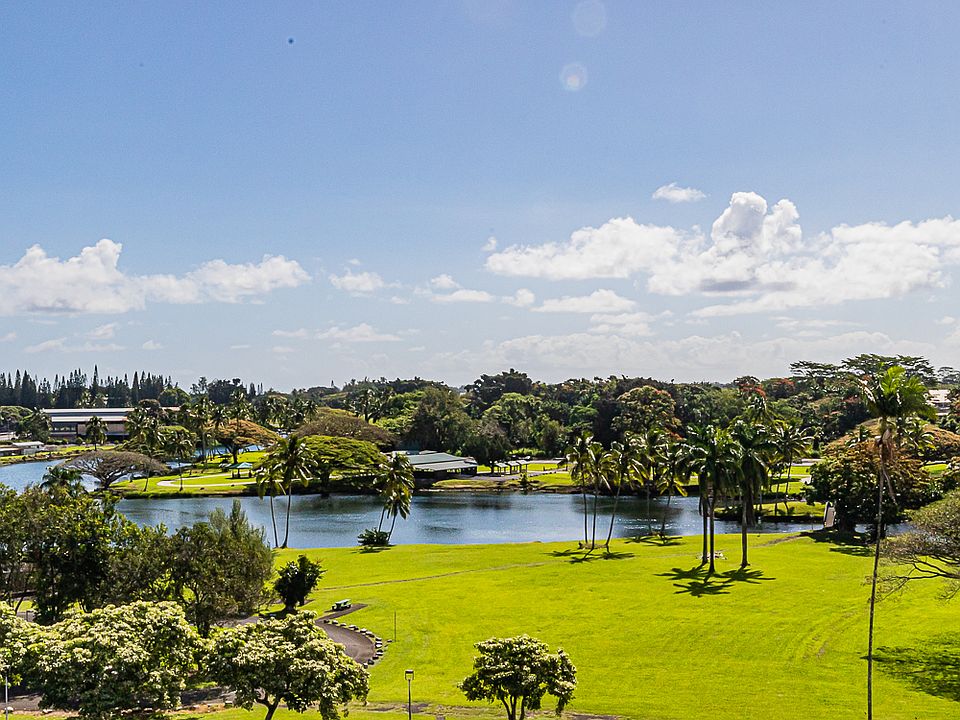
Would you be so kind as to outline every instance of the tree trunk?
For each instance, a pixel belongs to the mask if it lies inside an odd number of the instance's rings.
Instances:
[[[868,665],[867,672],[867,720],[873,720],[873,685],[872,681],[873,669],[873,648],[876,593],[881,540],[883,535],[883,521],[882,516],[884,485],[890,483],[887,475],[884,448],[880,448],[880,472],[878,476],[876,530],[869,617],[868,648],[867,661]]]
[[[617,512],[619,498],[622,485],[622,479],[617,486],[617,490],[615,497],[614,505],[607,537],[605,547],[608,553]]]
[[[713,574],[715,571],[715,514],[714,510],[715,500],[714,491],[711,489],[708,500],[709,524],[709,567],[708,574]]]
[[[592,522],[592,528],[590,548],[591,552],[596,546],[596,529],[599,493],[599,487],[595,486],[594,489],[593,515]]]
[[[381,510],[380,520],[379,521],[378,526],[377,528],[378,532],[382,531],[382,526],[386,510],[386,505],[384,505]]]
[[[740,569],[748,567],[747,542],[748,513],[747,510],[748,504],[746,496],[741,501],[742,508],[741,529],[741,549],[742,553]]]
[[[277,528],[274,506],[274,495],[272,491],[269,497],[271,516],[274,537],[275,543],[275,547],[279,547],[279,544]]]
[[[586,488],[585,484],[581,484],[582,496],[584,525],[584,549],[589,545],[588,526],[588,512]]]
[[[701,494],[699,504],[702,520],[702,543],[701,566],[707,562],[708,546],[708,517],[706,505],[706,498]]]
[[[667,515],[670,507],[670,503],[672,498],[672,487],[668,487],[668,498],[664,513],[662,519],[660,534],[662,540],[665,540],[665,528],[667,519]]]
[[[651,503],[651,486],[648,482],[646,485],[646,510],[648,529],[647,535],[649,536],[652,535],[652,526]]]
[[[287,548],[289,533],[290,514],[291,510],[292,496],[292,480],[287,487],[287,502],[285,524],[285,533],[284,540],[281,546],[283,548]]]
[[[267,709],[266,716],[265,714],[264,720],[271,720],[274,714],[278,707],[279,703],[279,698],[271,703],[260,701]]]
[[[390,529],[388,533],[387,542],[389,544],[392,537],[392,533],[394,529],[397,513],[393,511]]]

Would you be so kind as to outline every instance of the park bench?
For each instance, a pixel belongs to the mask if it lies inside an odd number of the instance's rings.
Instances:
[[[345,599],[336,602],[333,604],[331,610],[336,611],[348,609],[352,606],[350,599]]]

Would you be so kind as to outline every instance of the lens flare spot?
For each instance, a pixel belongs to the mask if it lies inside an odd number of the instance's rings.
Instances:
[[[560,73],[560,80],[564,89],[571,92],[576,92],[582,90],[588,82],[588,76],[586,68],[580,63],[575,62],[567,64],[563,67]]]

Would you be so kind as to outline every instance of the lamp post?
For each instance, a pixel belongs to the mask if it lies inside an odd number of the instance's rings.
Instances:
[[[408,720],[412,720],[412,680],[414,676],[414,670],[410,669],[407,669],[404,674],[408,684]]]

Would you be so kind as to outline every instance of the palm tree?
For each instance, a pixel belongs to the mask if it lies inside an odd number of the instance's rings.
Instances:
[[[277,476],[266,470],[261,466],[257,471],[255,477],[258,497],[262,500],[265,495],[269,495],[269,500],[275,547],[279,547],[279,541],[275,514],[274,499],[276,495],[285,493],[284,487]]]
[[[701,506],[704,517],[704,555],[709,557],[709,574],[715,573],[715,545],[714,541],[715,505],[717,494],[728,489],[738,470],[740,458],[740,448],[728,430],[715,426],[695,429],[691,432],[692,445],[691,456],[691,468],[697,472],[701,493],[701,499],[706,495],[706,501],[701,500]],[[707,552],[706,533],[709,520],[709,552]]]
[[[106,433],[107,427],[105,422],[98,416],[93,415],[87,423],[85,436],[88,441],[94,444],[95,451],[98,450],[99,446],[105,442],[107,437]]]
[[[732,428],[732,436],[739,446],[739,466],[733,478],[736,482],[740,493],[741,505],[741,568],[748,567],[747,530],[755,524],[754,499],[769,482],[769,464],[775,453],[775,446],[769,435],[765,426],[756,422],[737,421]]]
[[[245,393],[242,389],[238,388],[233,391],[227,411],[228,417],[236,423],[235,428],[238,435],[241,429],[241,421],[247,419],[250,415],[250,404]]]
[[[659,482],[659,477],[663,469],[663,453],[666,440],[666,433],[659,428],[651,427],[642,433],[634,437],[643,470],[642,475],[643,486],[646,493],[646,513],[648,525],[648,535],[652,535],[652,524],[651,501],[652,492]]]
[[[382,527],[383,518],[385,513],[391,516],[391,523],[387,538],[388,544],[392,535],[398,515],[405,519],[408,515],[410,510],[414,485],[413,469],[406,455],[397,452],[384,467],[380,478],[381,484],[381,495],[384,500],[384,504],[378,529]]]
[[[811,434],[797,423],[779,422],[770,427],[771,440],[776,448],[780,470],[775,497],[774,516],[776,516],[778,507],[780,486],[784,479],[788,490],[793,460],[804,455],[813,440]]]
[[[210,400],[206,397],[202,396],[195,400],[187,409],[187,421],[199,439],[201,447],[201,463],[206,463],[207,440],[210,434],[209,430],[212,409]]]
[[[661,538],[665,540],[667,516],[673,493],[683,496],[687,494],[685,486],[692,474],[690,448],[688,444],[668,436],[662,455],[664,463],[664,470],[660,476],[658,484],[658,492],[667,494],[667,503],[662,518],[660,533]]]
[[[281,438],[266,457],[261,465],[262,472],[273,477],[276,483],[287,492],[287,503],[284,539],[279,547],[286,548],[288,542],[293,483],[297,480],[306,485],[312,477],[319,473],[319,461],[313,450],[302,438],[292,436],[288,438]],[[271,496],[271,512],[272,510],[272,494]]]
[[[61,465],[56,465],[47,469],[42,478],[40,486],[45,492],[52,494],[58,491],[65,491],[71,495],[76,495],[84,490],[82,483],[82,474],[79,470]]]
[[[601,463],[602,475],[607,478],[612,478],[615,486],[614,504],[607,537],[604,547],[608,553],[617,512],[620,495],[623,485],[632,486],[636,480],[642,476],[643,469],[641,459],[631,437],[627,436],[623,442],[612,442],[609,453],[604,453]]]
[[[571,478],[581,492],[583,505],[584,531],[583,547],[589,546],[587,498],[587,488],[595,476],[597,462],[599,458],[598,448],[602,449],[599,443],[595,443],[591,434],[587,432],[583,432],[575,437],[573,444],[568,448],[565,457],[565,463],[569,468]]]
[[[381,530],[385,515],[389,514],[392,518],[390,530],[388,534],[388,543],[393,530],[397,514],[406,519],[409,512],[414,486],[413,468],[407,456],[402,453],[394,453],[389,462],[382,464],[377,478],[381,496],[384,502],[377,530]]]
[[[174,457],[175,457],[178,463],[179,487],[179,492],[183,493],[183,469],[184,459],[194,455],[196,448],[196,440],[189,430],[181,426],[168,429],[164,436],[164,444],[167,452]]]
[[[227,423],[228,419],[226,407],[215,403],[210,410],[210,426],[213,431],[214,436],[219,438],[221,430],[224,428]]]
[[[877,482],[877,504],[874,557],[869,618],[868,647],[867,659],[868,663],[867,684],[868,720],[873,719],[873,694],[872,690],[873,646],[876,593],[881,540],[884,534],[883,519],[883,500],[885,488],[893,502],[897,502],[887,466],[895,456],[900,445],[904,428],[909,418],[925,418],[931,421],[936,419],[935,409],[928,403],[926,388],[916,376],[908,376],[901,366],[892,366],[881,375],[868,377],[861,380],[861,391],[869,413],[878,420],[878,435],[875,440],[879,453],[879,470]]]

